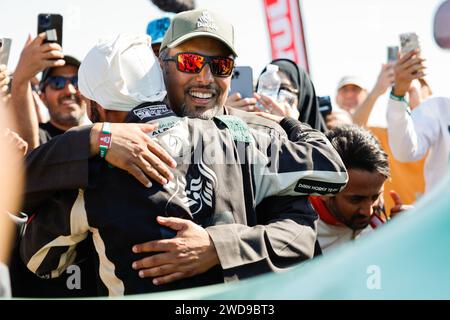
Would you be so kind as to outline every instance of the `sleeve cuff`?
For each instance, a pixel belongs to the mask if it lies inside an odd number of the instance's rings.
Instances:
[[[280,126],[284,129],[288,136],[290,136],[294,129],[300,125],[301,125],[301,123],[300,121],[289,117],[286,117],[282,119],[280,123]]]
[[[388,102],[387,114],[387,118],[398,118],[405,117],[405,113],[406,113],[410,114],[409,107],[406,101],[401,101],[390,98]]]
[[[237,262],[240,261],[240,254],[238,248],[239,242],[235,235],[234,228],[234,224],[228,225],[212,226],[205,228],[211,238],[215,246],[216,250],[222,269],[228,269],[241,265]]]

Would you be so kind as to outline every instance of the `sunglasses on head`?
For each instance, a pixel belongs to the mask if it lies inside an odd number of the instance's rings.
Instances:
[[[215,56],[207,56],[195,53],[185,52],[175,54],[177,55],[173,56],[162,60],[165,61],[172,61],[176,62],[176,66],[178,71],[186,73],[196,74],[200,73],[203,68],[206,64],[209,64],[212,74],[219,77],[227,77],[231,75],[233,70],[234,65],[234,61],[231,57]]]
[[[60,90],[64,89],[67,83],[68,82],[69,82],[76,88],[78,88],[78,76],[69,77],[57,76],[51,76],[46,80],[45,84],[50,86],[53,90]]]

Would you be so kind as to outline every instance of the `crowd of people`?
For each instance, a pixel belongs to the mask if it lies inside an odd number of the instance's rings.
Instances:
[[[345,75],[337,85],[335,104],[330,114],[321,112],[319,100],[309,74],[290,59],[276,59],[267,64],[277,65],[281,82],[280,91],[289,92],[289,100],[257,94],[258,79],[253,97],[242,98],[239,93],[229,94],[237,50],[234,43],[234,28],[225,17],[206,9],[197,9],[155,19],[148,25],[147,34],[121,34],[98,42],[82,60],[63,54],[60,44],[46,41],[46,32],[28,39],[12,76],[5,66],[0,66],[0,130],[0,149],[9,156],[1,158],[0,201],[0,296],[27,297],[68,297],[117,296],[170,290],[237,281],[268,272],[281,272],[359,238],[376,235],[376,230],[400,214],[406,214],[420,195],[431,190],[446,173],[450,147],[448,98],[434,98],[424,75],[424,60],[419,50],[399,54],[398,60],[383,65],[374,87],[369,91],[356,75]],[[375,104],[389,90],[386,128],[370,127],[368,120]],[[48,111],[48,117],[42,111],[44,105]]]

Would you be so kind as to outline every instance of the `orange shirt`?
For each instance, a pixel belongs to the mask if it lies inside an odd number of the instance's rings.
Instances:
[[[385,190],[384,195],[385,204],[387,215],[394,204],[389,192],[390,190],[394,190],[398,193],[404,204],[411,204],[415,202],[419,196],[423,194],[425,189],[424,170],[424,164],[426,157],[421,160],[413,162],[404,163],[397,160],[394,157],[389,146],[388,140],[387,129],[379,127],[369,127],[368,129],[377,137],[383,149],[388,155],[391,174],[391,178],[387,180],[384,185]]]

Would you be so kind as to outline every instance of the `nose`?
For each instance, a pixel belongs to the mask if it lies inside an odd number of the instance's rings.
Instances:
[[[206,64],[203,68],[200,73],[197,74],[196,79],[199,82],[203,84],[209,84],[213,82],[214,81],[214,77],[211,71],[209,64]]]
[[[370,201],[364,202],[359,209],[359,211],[358,213],[367,217],[370,217],[373,213],[373,203]]]
[[[75,94],[77,93],[77,89],[76,88],[72,83],[68,82],[64,88],[64,90],[69,92],[71,94]]]

